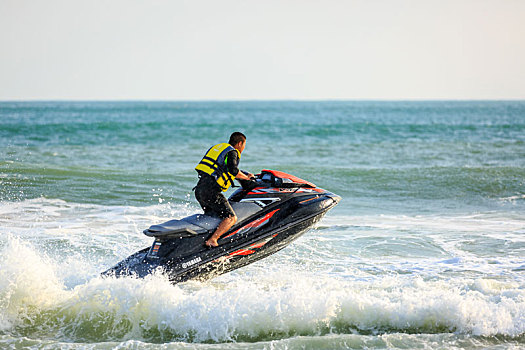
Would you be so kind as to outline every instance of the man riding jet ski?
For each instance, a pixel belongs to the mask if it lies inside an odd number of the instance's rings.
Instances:
[[[223,219],[217,216],[211,211],[152,226],[143,233],[155,239],[152,246],[137,252],[103,273],[104,276],[130,276],[143,277],[156,271],[164,272],[174,284],[194,278],[206,279],[244,266],[279,251],[306,232],[325,215],[327,211],[335,206],[341,198],[337,195],[317,187],[312,183],[286,173],[274,170],[263,170],[251,180],[240,180],[242,187],[236,190],[227,201],[236,215],[237,220],[224,234],[217,238],[218,247],[211,248],[204,246],[216,232]]]
[[[205,214],[215,216],[222,219],[212,236],[207,240],[205,244],[210,247],[218,247],[217,240],[237,222],[237,217],[232,207],[221,192],[227,191],[234,179],[247,180],[253,179],[253,174],[239,171],[238,166],[241,154],[245,148],[246,142],[246,136],[239,132],[235,132],[230,135],[229,143],[222,143],[211,147],[207,152],[199,163],[195,168],[199,175],[199,180],[195,190],[195,195]]]

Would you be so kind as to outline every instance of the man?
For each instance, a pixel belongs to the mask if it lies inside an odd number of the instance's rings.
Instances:
[[[235,178],[238,179],[250,180],[253,176],[251,173],[245,174],[237,168],[241,154],[245,148],[246,144],[246,136],[238,131],[231,134],[231,135],[228,143],[220,143],[210,148],[199,163],[195,168],[199,175],[199,180],[195,190],[195,194],[196,198],[206,214],[216,216],[222,219],[222,220],[213,234],[205,243],[208,247],[218,247],[217,240],[233,226],[237,221],[237,217],[229,202],[221,192],[225,191],[232,185]]]

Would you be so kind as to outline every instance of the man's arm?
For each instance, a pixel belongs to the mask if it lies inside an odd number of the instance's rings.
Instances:
[[[237,151],[233,150],[228,153],[227,167],[230,174],[234,175],[236,179],[247,180],[251,180],[254,174],[248,173],[248,176],[238,169],[238,166],[239,160]]]

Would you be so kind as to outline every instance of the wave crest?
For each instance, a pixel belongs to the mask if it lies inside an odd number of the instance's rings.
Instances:
[[[314,336],[330,334],[347,334],[424,333],[431,334],[453,332],[483,336],[501,335],[511,337],[520,337],[525,333],[525,290],[517,283],[505,283],[492,280],[426,281],[420,278],[396,276],[379,278],[373,281],[351,281],[334,278],[320,278],[308,273],[300,273],[287,269],[271,274],[232,273],[209,283],[191,282],[173,286],[161,274],[144,279],[132,279],[94,278],[71,289],[66,288],[55,272],[60,262],[54,262],[36,252],[31,246],[10,238],[1,255],[7,263],[1,270],[0,301],[1,328],[4,333],[31,337],[37,335],[44,338],[53,335],[59,340],[76,342],[141,340],[151,342],[183,341],[188,342],[260,341],[284,339],[296,336]]]

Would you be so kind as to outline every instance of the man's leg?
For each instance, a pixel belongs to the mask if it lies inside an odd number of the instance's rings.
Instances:
[[[207,240],[205,244],[208,246],[217,247],[218,245],[217,240],[225,233],[237,222],[237,218],[236,215],[223,219],[222,221],[221,221],[216,230],[210,239]]]
[[[237,217],[231,205],[221,192],[218,190],[204,186],[200,186],[201,181],[200,181],[195,190],[195,194],[196,198],[206,214],[209,215],[217,216],[222,219],[214,233],[205,243],[208,246],[217,247],[218,245],[217,240],[232,227],[237,221]]]

